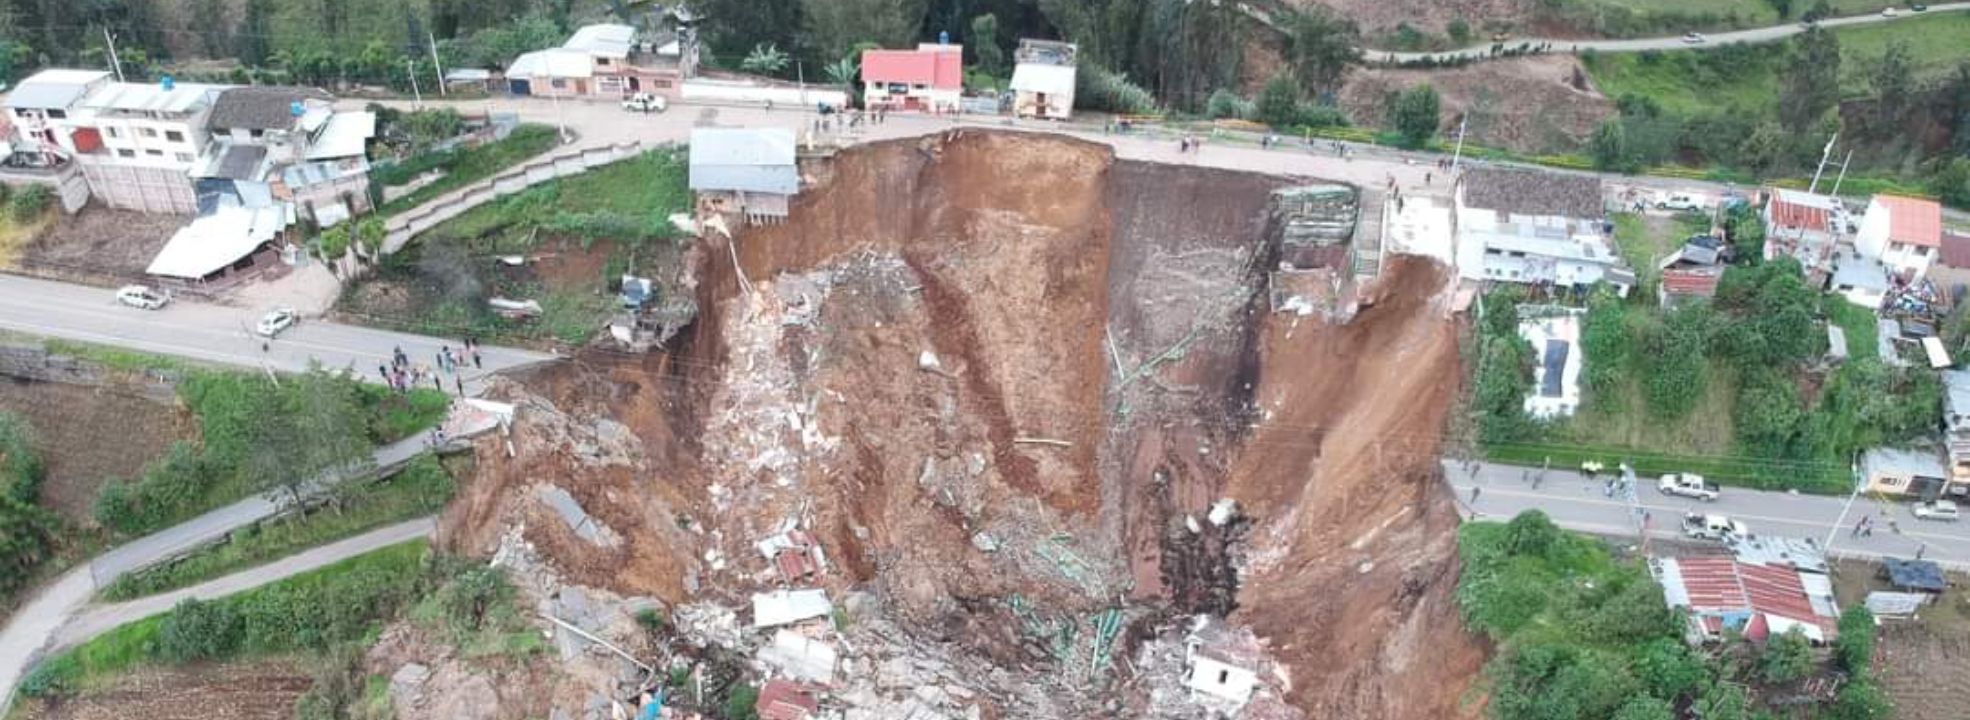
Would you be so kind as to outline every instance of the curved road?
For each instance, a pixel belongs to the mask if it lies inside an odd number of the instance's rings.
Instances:
[[[1759,44],[1778,41],[1805,31],[1797,21],[1767,27],[1705,35],[1706,43],[1686,43],[1681,36],[1622,40],[1573,40],[1542,38],[1515,38],[1501,44],[1507,47],[1550,45],[1553,52],[1574,52],[1591,49],[1597,52],[1631,52],[1709,47],[1729,43]],[[1395,63],[1418,60],[1427,57],[1443,60],[1454,58],[1486,59],[1491,57],[1491,42],[1482,45],[1439,52],[1396,52],[1362,48],[1363,60],[1373,63]],[[1970,1],[1931,5],[1925,12],[1915,12],[1900,6],[1895,17],[1884,17],[1878,13],[1825,19],[1819,22],[1819,26],[1829,28],[1887,22],[1930,16],[1946,12],[1970,10]]]

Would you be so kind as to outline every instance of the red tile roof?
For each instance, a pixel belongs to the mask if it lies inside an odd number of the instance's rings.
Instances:
[[[1888,239],[1928,247],[1940,246],[1941,226],[1941,206],[1934,200],[1887,195],[1877,195],[1872,199],[1886,208],[1889,213]]]
[[[1829,227],[1829,212],[1825,209],[1785,201],[1786,193],[1775,193],[1770,203],[1770,214],[1774,223],[1780,227],[1820,231],[1826,231]]]
[[[1949,267],[1970,269],[1970,234],[1963,234],[1946,231],[1941,235],[1940,250],[1940,260],[1943,265]]]
[[[956,45],[938,46],[932,45],[913,50],[868,50],[863,54],[861,73],[865,82],[922,85],[941,90],[961,90],[963,81],[962,68],[962,48]]]
[[[1691,270],[1669,269],[1662,271],[1661,283],[1664,293],[1673,296],[1686,296],[1715,297],[1722,273],[1706,270]]]
[[[798,684],[784,680],[776,679],[767,682],[761,690],[756,703],[760,720],[803,720],[818,711],[818,702],[810,691]]]

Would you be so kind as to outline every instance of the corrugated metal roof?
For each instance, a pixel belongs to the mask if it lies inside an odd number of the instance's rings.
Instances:
[[[1712,269],[1669,269],[1663,271],[1661,277],[1662,290],[1666,295],[1675,296],[1715,297],[1722,273]]]
[[[212,101],[218,93],[233,86],[191,83],[176,83],[167,91],[161,83],[110,83],[85,98],[82,105],[93,109],[172,113],[184,113],[191,112]]]
[[[1897,475],[1907,475],[1929,477],[1947,477],[1948,473],[1941,458],[1934,452],[1892,448],[1875,448],[1864,451],[1861,461],[1863,472],[1869,475],[1885,472]]]
[[[586,52],[556,48],[526,53],[515,59],[505,72],[506,77],[519,79],[542,78],[587,78],[593,75],[593,57]]]
[[[158,254],[146,270],[147,274],[188,279],[200,279],[220,270],[255,251],[261,244],[270,241],[292,221],[292,207],[284,203],[273,207],[254,209],[232,206],[222,207],[212,214],[200,217],[177,232]]]
[[[1665,559],[1658,562],[1666,599],[1671,606],[1686,607],[1705,619],[1705,627],[1714,632],[1724,624],[1723,618],[1740,617],[1754,623],[1758,622],[1808,625],[1829,634],[1832,629],[1831,621],[1817,613],[1798,571],[1786,566],[1742,564],[1729,557],[1705,556]],[[1709,616],[1717,617],[1719,622],[1709,622]]]
[[[834,609],[823,589],[803,589],[799,590],[781,590],[765,593],[757,593],[752,596],[754,614],[753,627],[757,628],[772,627],[830,615]]]
[[[1941,373],[1946,392],[1945,397],[1945,415],[1970,417],[1970,371],[1958,370],[1949,370]]]
[[[699,128],[693,130],[690,143],[689,186],[694,190],[761,192],[785,195],[797,194],[799,188],[795,140],[792,130],[783,128],[741,129]]]
[[[958,90],[962,88],[962,47],[957,45],[925,45],[916,50],[886,50],[874,49],[865,51],[862,59],[861,74],[865,82],[923,85],[939,90]]]
[[[7,97],[7,107],[22,109],[64,109],[69,107],[87,91],[88,85],[109,77],[107,72],[63,69],[53,69],[42,71],[22,81]]]
[[[1785,189],[1776,189],[1770,204],[1769,211],[1774,223],[1781,227],[1810,230],[1825,231],[1829,229],[1831,213],[1839,206],[1836,200],[1826,196]]]
[[[367,142],[375,134],[376,116],[373,112],[361,111],[357,112],[337,112],[328,119],[327,123],[313,140],[306,158],[312,160],[361,156],[365,155]]]
[[[635,30],[632,26],[615,24],[599,24],[580,27],[562,47],[566,49],[582,51],[594,56],[617,58],[627,58]]]

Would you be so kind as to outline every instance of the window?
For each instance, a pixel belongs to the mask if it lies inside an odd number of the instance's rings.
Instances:
[[[1884,487],[1898,487],[1904,484],[1903,478],[1887,475],[1883,475],[1878,478],[1878,484]]]
[[[143,137],[152,138],[157,137],[157,131],[152,128],[141,128],[140,132]]]
[[[122,158],[135,158],[135,151],[130,149],[118,149],[117,152],[118,156]]]
[[[567,80],[559,78],[555,78],[550,81],[550,87],[557,89],[565,89],[567,86]]]
[[[250,137],[257,139],[262,138],[265,132],[263,129],[253,129],[250,133]]]
[[[193,159],[192,154],[184,153],[175,153],[175,159],[179,162],[190,163]]]
[[[106,136],[110,138],[121,138],[121,133],[119,128],[112,126],[104,128]]]
[[[163,157],[163,151],[154,149],[150,149],[145,151],[148,156],[155,157]]]
[[[595,61],[597,66],[606,67],[611,66],[611,60],[608,58],[597,57]]]
[[[178,143],[184,142],[185,138],[183,132],[172,130],[165,133],[166,139],[171,142]]]
[[[48,119],[66,119],[66,114],[65,110],[59,109],[49,109],[45,112]]]

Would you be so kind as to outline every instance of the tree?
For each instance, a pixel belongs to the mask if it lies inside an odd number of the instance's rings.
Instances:
[[[272,32],[272,0],[245,0],[241,21],[237,32],[234,36],[234,52],[241,62],[250,66],[260,66],[268,64],[271,49],[270,36]]]
[[[1765,121],[1757,123],[1738,154],[1739,164],[1746,168],[1759,172],[1763,172],[1773,169],[1784,156],[1789,135],[1777,122]]]
[[[973,50],[978,66],[988,74],[998,75],[1004,73],[1004,54],[1000,45],[998,17],[994,14],[986,13],[973,18],[970,25],[970,35],[966,40],[966,45]]]
[[[1491,337],[1486,341],[1478,383],[1476,409],[1479,413],[1480,438],[1487,443],[1518,441],[1531,427],[1524,414],[1523,400],[1531,385],[1529,363],[1532,353],[1530,343],[1515,337]]]
[[[1938,162],[1940,168],[1931,179],[1930,184],[1932,190],[1947,204],[1958,207],[1970,207],[1970,157],[1956,157]],[[1960,133],[1970,134],[1970,112],[1966,112]]]
[[[225,658],[237,648],[243,633],[243,618],[234,607],[222,601],[208,602],[188,598],[182,601],[166,616],[158,631],[158,652],[167,660],[180,663],[198,660]]]
[[[31,429],[21,416],[0,410],[0,492],[13,497],[21,502],[31,504],[38,501],[45,467],[34,445],[34,437]]]
[[[1665,701],[1674,702],[1691,693],[1710,676],[1709,670],[1701,659],[1695,656],[1680,638],[1665,637],[1649,641],[1633,649],[1631,656],[1631,669],[1645,683],[1647,691],[1654,697]]]
[[[1829,715],[1832,720],[1890,720],[1894,715],[1893,704],[1872,680],[1864,677],[1848,683],[1842,687]]]
[[[857,78],[859,74],[859,59],[852,55],[838,59],[824,67],[824,74],[829,84],[837,86],[852,94],[857,86]]]
[[[1834,656],[1842,668],[1852,674],[1863,675],[1871,669],[1876,631],[1875,619],[1864,605],[1855,605],[1844,611],[1838,621],[1838,634],[1833,644]]]
[[[193,17],[198,18],[197,32],[200,42],[200,48],[205,56],[213,58],[223,57],[232,50],[229,24],[230,14],[225,0],[194,0],[190,12]]]
[[[1759,674],[1766,682],[1776,684],[1788,684],[1804,678],[1811,668],[1812,663],[1810,642],[1797,627],[1786,632],[1769,638],[1757,661]]]
[[[279,391],[254,394],[261,404],[251,416],[257,420],[249,429],[241,471],[258,489],[281,492],[289,503],[297,506],[333,489],[338,481],[361,476],[373,468],[372,444],[368,436],[368,418],[359,401],[356,381],[331,374],[318,367],[283,380]]]
[[[0,596],[7,595],[25,585],[33,569],[48,558],[51,553],[53,535],[58,525],[55,517],[35,506],[17,499],[10,494],[0,494]]]
[[[1360,33],[1355,23],[1316,6],[1305,10],[1291,11],[1285,19],[1284,28],[1286,38],[1285,57],[1303,91],[1316,94],[1337,91],[1349,68],[1360,61]]]
[[[323,259],[332,263],[343,259],[347,254],[351,241],[351,228],[346,224],[340,224],[322,231],[318,240],[318,253]]]
[[[806,15],[807,45],[799,45],[796,38],[785,47],[810,47],[824,57],[837,57],[847,54],[856,43],[867,41],[886,47],[905,47],[911,45],[923,27],[928,7],[928,0],[803,0]],[[957,34],[960,28],[942,28]]]
[[[365,218],[357,224],[355,232],[356,238],[364,254],[372,258],[378,258],[388,231],[382,217],[372,215]]]
[[[1688,414],[1707,389],[1708,369],[1705,352],[1705,341],[1713,315],[1709,307],[1701,304],[1680,307],[1666,315],[1662,325],[1649,334],[1643,364],[1646,370],[1642,378],[1645,402],[1652,414],[1660,418],[1678,418]]]
[[[811,4],[800,0],[701,0],[691,5],[702,19],[703,35],[711,55],[719,57],[744,57],[749,50],[763,44],[789,48],[798,46],[801,29],[808,28],[805,9]],[[829,56],[838,56],[842,53],[830,53]]]
[[[1397,96],[1392,114],[1393,126],[1401,134],[1403,145],[1409,148],[1419,148],[1424,146],[1436,132],[1440,124],[1439,94],[1426,82],[1404,90]]]
[[[1527,510],[1516,515],[1507,525],[1504,548],[1507,553],[1513,556],[1547,558],[1561,539],[1560,531],[1544,512],[1537,510]]]
[[[1898,41],[1890,44],[1868,72],[1869,83],[1876,95],[1876,103],[1871,130],[1882,137],[1903,131],[1901,121],[1911,106],[1915,90],[1913,74],[1913,57],[1906,42]]]
[[[725,719],[730,720],[756,720],[758,716],[756,707],[758,698],[758,691],[752,685],[741,683],[734,686],[729,692],[725,705]]]
[[[1740,443],[1755,456],[1773,458],[1791,457],[1806,413],[1795,384],[1775,370],[1768,369],[1740,374],[1740,388],[1733,414],[1735,428]]]
[[[1612,717],[1612,720],[1676,720],[1677,716],[1673,707],[1665,701],[1653,697],[1643,696],[1634,698],[1623,704]]]
[[[1473,39],[1472,31],[1468,22],[1461,18],[1454,18],[1446,25],[1446,31],[1453,43],[1459,46],[1468,45]]]
[[[1590,141],[1589,150],[1597,169],[1612,171],[1629,172],[1633,170],[1634,162],[1628,147],[1626,134],[1622,119],[1610,119],[1602,122],[1596,129]]]
[[[1627,375],[1632,356],[1624,303],[1610,292],[1598,292],[1590,299],[1588,312],[1583,320],[1581,341],[1587,387],[1592,405],[1602,411],[1619,411],[1619,387]]]
[[[1800,35],[1793,42],[1793,57],[1784,67],[1779,96],[1779,118],[1784,127],[1794,131],[1806,130],[1819,118],[1836,105],[1839,99],[1840,58],[1839,41],[1834,33],[1815,27]]]
[[[748,72],[762,74],[777,74],[782,72],[790,65],[790,59],[787,54],[771,43],[755,46],[751,53],[742,61],[741,68]]]
[[[1275,75],[1262,88],[1255,101],[1256,119],[1273,127],[1281,129],[1289,128],[1298,122],[1301,98],[1299,88],[1293,79],[1284,75]]]
[[[1212,119],[1236,119],[1251,120],[1257,117],[1256,103],[1246,99],[1227,89],[1220,89],[1212,94],[1206,104],[1206,115]]]

